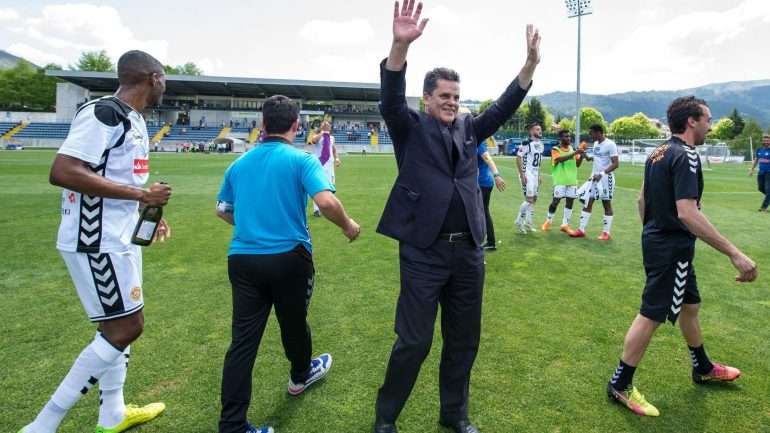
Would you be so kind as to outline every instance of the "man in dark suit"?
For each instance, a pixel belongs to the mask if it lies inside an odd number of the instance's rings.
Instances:
[[[527,60],[519,75],[507,88],[500,98],[479,116],[459,115],[459,75],[450,69],[438,68],[427,73],[424,84],[425,113],[420,113],[408,108],[405,97],[406,54],[410,44],[420,36],[428,19],[419,20],[423,4],[415,5],[415,0],[406,0],[402,9],[396,1],[394,14],[392,47],[388,58],[381,63],[381,111],[393,141],[398,167],[398,175],[379,224],[377,231],[399,241],[401,289],[397,305],[395,328],[398,337],[393,347],[384,382],[378,393],[374,431],[378,433],[397,433],[395,423],[415,383],[422,363],[430,350],[437,311],[440,303],[443,344],[440,368],[440,423],[457,433],[478,433],[468,419],[467,408],[470,373],[479,345],[484,267],[482,244],[485,230],[482,197],[477,182],[478,168],[476,154],[478,144],[493,134],[516,110],[528,91],[539,56],[539,34],[531,25],[527,27]]]

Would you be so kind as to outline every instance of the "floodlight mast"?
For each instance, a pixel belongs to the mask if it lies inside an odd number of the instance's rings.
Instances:
[[[577,17],[578,21],[577,42],[577,78],[576,101],[576,119],[575,148],[578,149],[580,144],[580,140],[581,126],[580,122],[581,106],[581,92],[580,88],[581,68],[581,36],[582,16],[592,14],[592,9],[591,0],[564,0],[568,11],[568,18],[572,18]]]

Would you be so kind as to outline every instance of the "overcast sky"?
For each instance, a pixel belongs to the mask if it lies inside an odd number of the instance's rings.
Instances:
[[[53,62],[66,66],[75,63],[81,51],[105,49],[114,60],[127,49],[144,49],[165,63],[178,64],[193,60],[209,75],[366,82],[378,82],[378,62],[387,55],[390,46],[393,2],[389,0],[256,0],[181,1],[177,0],[76,2],[68,3],[34,0],[3,0],[0,4],[0,48],[40,65]],[[770,78],[770,60],[767,43],[770,39],[770,0],[593,0],[594,13],[583,20],[582,91],[603,94],[626,91],[681,89],[716,82]],[[542,33],[542,59],[535,76],[533,94],[575,90],[577,19],[568,19],[563,0],[426,0],[423,16],[431,18],[426,30],[409,51],[408,95],[420,95],[423,73],[435,66],[449,66],[460,72],[462,99],[495,98],[519,71],[525,56],[525,24],[534,23]]]

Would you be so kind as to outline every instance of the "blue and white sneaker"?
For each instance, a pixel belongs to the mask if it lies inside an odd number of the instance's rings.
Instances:
[[[268,426],[256,427],[253,425],[249,423],[247,423],[247,427],[245,433],[275,433],[274,429],[273,428]]]
[[[307,388],[316,382],[324,378],[328,373],[332,365],[332,355],[325,353],[311,360],[311,369],[305,381],[300,383],[294,383],[290,377],[288,384],[288,394],[295,396],[301,394]]]

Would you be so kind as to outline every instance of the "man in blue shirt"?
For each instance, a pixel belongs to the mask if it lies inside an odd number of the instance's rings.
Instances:
[[[765,195],[764,199],[759,210],[761,212],[767,212],[770,204],[770,135],[765,134],[762,139],[763,147],[757,149],[753,163],[748,176],[753,176],[755,169],[759,164],[759,173],[757,178],[758,184],[758,190]]]
[[[251,378],[257,350],[271,310],[274,305],[286,356],[291,363],[288,394],[298,395],[327,374],[332,364],[332,357],[327,353],[311,360],[312,344],[310,329],[306,319],[313,288],[314,272],[311,241],[306,219],[307,196],[311,197],[326,217],[341,228],[351,242],[359,236],[360,226],[347,216],[317,158],[292,147],[298,127],[298,104],[285,96],[277,95],[267,99],[263,105],[263,129],[266,133],[263,143],[232,163],[227,170],[218,196],[217,215],[234,227],[228,255],[228,272],[233,294],[232,341],[224,362],[221,399],[222,409],[219,425],[219,433],[273,433],[270,427],[256,428],[247,422],[246,416],[251,396]]]

